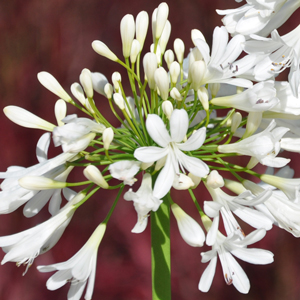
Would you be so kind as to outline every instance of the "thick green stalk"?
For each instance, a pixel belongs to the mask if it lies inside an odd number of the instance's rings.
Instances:
[[[169,202],[166,198],[170,196],[167,195],[157,211],[151,213],[151,244],[152,272],[152,300],[171,300],[171,273],[170,269],[171,265],[170,256],[170,207]]]

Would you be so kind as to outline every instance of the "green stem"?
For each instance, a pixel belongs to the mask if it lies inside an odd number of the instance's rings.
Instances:
[[[171,300],[171,281],[170,274],[171,276],[170,267],[171,264],[170,259],[170,205],[167,197],[171,197],[168,195],[164,197],[163,202],[157,211],[151,213],[151,247],[152,269],[152,300]]]

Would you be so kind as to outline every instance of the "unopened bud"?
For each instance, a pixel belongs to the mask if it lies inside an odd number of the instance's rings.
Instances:
[[[220,89],[220,83],[210,83],[209,86],[209,88],[211,92],[212,98],[215,98],[217,95]]]
[[[202,80],[206,72],[206,66],[205,62],[201,60],[202,61],[195,61],[191,66],[190,74],[191,76],[190,80],[192,89],[197,90],[201,87],[202,83]]]
[[[179,91],[175,86],[171,91],[170,94],[170,96],[174,99],[178,101],[182,101],[183,98]]]
[[[161,46],[157,45],[156,52],[155,52],[157,59],[157,63],[158,65],[162,65],[161,56],[161,52],[160,47]],[[151,44],[150,49],[151,52],[154,53],[154,44]]]
[[[19,185],[24,188],[30,190],[39,190],[58,189],[64,188],[67,186],[66,182],[55,181],[55,180],[48,178],[40,176],[26,176],[18,180]]]
[[[242,119],[242,115],[238,112],[235,112],[232,118],[231,125],[231,133],[235,133],[235,132],[241,123]]]
[[[67,110],[67,106],[65,101],[61,99],[59,99],[55,104],[55,115],[57,122],[58,126],[63,126],[64,124],[64,122],[60,121],[66,117]]]
[[[102,73],[96,72],[92,72],[91,74],[92,82],[94,90],[100,94],[105,96],[104,88],[105,86],[108,82],[107,78]]]
[[[178,38],[176,40],[175,38],[174,45],[174,51],[176,55],[177,59],[177,60],[181,65],[183,62],[184,53],[185,49],[185,46],[182,40]]]
[[[174,61],[175,55],[174,57],[174,52],[170,49],[168,49],[164,54],[164,58],[166,62],[169,69],[170,69],[170,67],[171,63]]]
[[[173,111],[173,107],[172,103],[168,100],[167,100],[163,102],[162,105],[162,109],[167,118],[170,119],[171,116]]]
[[[169,8],[167,4],[168,3],[163,2],[158,6],[156,15],[155,34],[155,39],[157,39],[158,40],[161,36],[165,26],[168,16],[169,12]]]
[[[244,139],[250,136],[256,131],[260,124],[262,119],[262,112],[249,112],[247,119],[246,128],[246,130],[242,138]]]
[[[151,90],[156,88],[156,83],[154,77],[155,70],[157,69],[157,59],[156,54],[149,52],[145,54],[143,61],[143,65],[145,74],[148,81],[148,84]]]
[[[127,58],[130,56],[131,48],[135,33],[135,22],[133,16],[129,14],[126,14],[122,19],[120,25],[120,29],[122,42],[123,50],[123,55],[126,59]]]
[[[89,180],[93,182],[99,186],[105,189],[107,189],[109,186],[107,182],[105,180],[102,174],[99,169],[95,166],[94,165],[90,165],[86,167],[83,172],[85,177]]]
[[[164,53],[168,42],[170,37],[171,29],[171,23],[167,20],[163,31],[161,36],[159,40],[159,44],[161,52],[162,55]]]
[[[178,62],[175,61],[171,63],[170,66],[169,70],[170,74],[171,82],[173,85],[177,85],[176,84],[178,80],[178,78],[180,74],[180,66]]]
[[[180,173],[178,174],[176,174],[173,183],[173,188],[177,189],[178,190],[185,190],[190,188],[194,186],[194,183],[190,177],[184,174]]]
[[[108,150],[111,143],[114,137],[114,133],[112,128],[110,127],[104,130],[102,135],[103,139],[104,147],[105,150]]]
[[[125,108],[125,102],[122,96],[122,95],[119,94],[119,93],[115,93],[114,92],[113,97],[115,103],[120,109],[121,110],[123,111]]]
[[[121,82],[121,74],[118,72],[114,72],[112,75],[112,81],[115,89],[117,93],[118,91],[119,93],[120,85],[119,87],[119,82]]]
[[[139,41],[136,39],[134,39],[132,43],[131,51],[130,56],[130,60],[132,64],[136,62],[137,57],[140,52],[140,47],[141,49]]]
[[[136,39],[139,41],[140,45],[140,51],[141,51],[143,47],[147,32],[149,23],[149,17],[147,12],[146,11],[142,11],[137,15],[136,22]]]
[[[211,173],[207,176],[207,180],[206,182],[208,186],[214,189],[219,188],[224,186],[224,182],[223,177],[217,172],[219,171],[214,170],[210,172]]]
[[[85,96],[82,88],[80,84],[78,83],[73,83],[71,86],[71,91],[75,98],[84,106],[85,104]]]
[[[113,86],[109,83],[107,83],[104,87],[104,91],[105,93],[107,98],[110,99],[112,98],[113,90]]]
[[[107,47],[107,45],[100,41],[97,40],[92,42],[92,47],[96,53],[109,59],[113,61],[118,61],[118,57]]]
[[[93,98],[93,86],[92,81],[91,74],[90,70],[86,69],[83,69],[81,73],[79,78],[80,80],[80,82],[83,87],[87,97],[89,98]]]
[[[201,177],[199,177],[191,173],[190,174],[189,172],[188,177],[190,177],[194,184],[195,185],[191,187],[191,189],[195,189],[200,183],[201,181]]]
[[[167,100],[168,96],[169,88],[169,77],[166,71],[163,67],[159,67],[159,68],[155,70],[154,77],[155,81],[160,93],[160,95],[163,100]]]
[[[207,89],[205,87],[201,87],[197,90],[197,94],[198,98],[200,101],[202,105],[204,110],[207,111],[209,110],[209,97]]]

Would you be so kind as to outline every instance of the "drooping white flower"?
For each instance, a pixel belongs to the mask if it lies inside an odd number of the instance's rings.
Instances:
[[[55,215],[48,220],[36,226],[16,234],[0,237],[0,246],[6,254],[0,264],[3,264],[9,261],[17,262],[17,265],[27,264],[24,274],[27,272],[28,267],[30,267],[37,256],[46,252],[54,246],[62,235],[67,226],[71,220],[76,208],[74,205],[84,198],[85,194],[80,193],[69,202]]]
[[[177,222],[179,231],[184,241],[188,244],[193,247],[202,247],[204,243],[205,239],[205,235],[202,229],[198,223],[191,217],[180,208],[177,204],[173,203],[171,206],[171,209],[175,218]]]
[[[87,283],[87,287],[84,299],[91,300],[94,288],[96,271],[96,265],[98,248],[104,235],[106,228],[106,224],[103,223],[98,226],[84,246],[72,257],[67,261],[46,266],[39,266],[37,267],[40,272],[47,272],[58,271],[48,279],[46,285],[49,290],[55,290],[70,282],[71,284],[68,294],[68,300],[79,300]]]
[[[134,206],[137,213],[137,222],[131,232],[136,233],[140,233],[144,231],[147,225],[148,221],[148,215],[150,211],[157,211],[157,210],[162,202],[163,201],[153,195],[152,186],[152,179],[150,173],[144,173],[141,185],[137,192],[133,192],[130,188],[124,195],[124,199],[128,201],[133,201]]]
[[[262,164],[267,166],[276,167],[283,167],[291,160],[280,157],[276,157],[280,150],[280,142],[279,142],[282,137],[289,129],[284,127],[276,127],[276,123],[273,119],[268,127],[263,131],[257,134],[251,136],[239,142],[225,145],[218,146],[218,151],[222,153],[238,153],[254,157],[258,161]]]
[[[173,183],[176,174],[179,174],[179,165],[184,174],[184,168],[188,170],[191,173],[199,177],[203,177],[208,174],[209,170],[208,166],[203,162],[200,159],[186,155],[181,151],[192,151],[200,148],[205,140],[206,127],[203,127],[195,132],[186,142],[182,143],[188,129],[189,119],[186,111],[182,109],[181,110],[175,109],[172,114],[170,120],[170,135],[165,125],[160,117],[153,114],[149,114],[146,123],[147,130],[150,136],[160,147],[153,146],[147,147],[142,147],[135,150],[134,154],[135,158],[142,162],[151,162],[166,158],[165,164],[163,168],[160,172],[156,180],[153,193],[157,198],[161,198],[168,193]]]
[[[66,124],[64,126],[56,127],[53,131],[53,139],[55,146],[62,146],[64,152],[79,152],[83,150],[87,147],[89,143],[96,135],[92,133],[102,133],[105,128],[105,126],[86,118],[78,118],[76,114],[65,117],[62,121]]]
[[[265,236],[266,232],[264,229],[258,229],[247,235],[244,239],[240,239],[239,235],[232,233],[226,237],[218,231],[216,243],[212,246],[212,250],[201,253],[202,258],[201,262],[203,263],[210,262],[201,276],[198,288],[203,292],[207,292],[210,288],[215,274],[217,259],[219,257],[222,267],[225,282],[229,285],[233,284],[236,289],[243,294],[247,294],[250,288],[250,283],[247,275],[235,259],[233,255],[246,262],[261,265],[268,264],[273,262],[273,253],[266,250],[255,248],[248,249],[247,246],[257,242]]]
[[[140,162],[134,161],[123,160],[118,162],[110,164],[109,169],[110,172],[113,178],[124,181],[125,186],[126,184],[132,186],[136,180],[134,177],[138,172],[140,168]]]

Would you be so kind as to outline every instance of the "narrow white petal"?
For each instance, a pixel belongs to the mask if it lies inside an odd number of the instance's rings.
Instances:
[[[189,123],[188,115],[186,111],[187,110],[181,109],[182,110],[175,109],[172,114],[170,120],[170,129],[172,141],[180,143],[184,138],[187,132]]]
[[[160,117],[156,115],[152,114],[151,114],[147,116],[146,124],[147,130],[152,139],[160,146],[162,147],[166,147],[171,140],[170,136],[167,130],[165,125]]]
[[[206,127],[202,127],[204,128],[201,128],[191,135],[188,140],[184,143],[180,144],[178,144],[178,148],[181,150],[186,151],[191,151],[199,149],[203,144],[204,140],[205,142],[206,134]]]
[[[46,284],[47,288],[50,290],[55,290],[61,287],[66,284],[69,279],[71,279],[71,275],[72,277],[70,270],[62,270],[64,271],[59,271],[57,272],[49,278]],[[43,272],[41,267],[41,269],[38,270],[42,272]]]
[[[40,138],[37,144],[36,153],[37,158],[40,163],[45,161],[47,160],[47,156],[48,150],[50,143],[51,135],[48,131],[47,133],[44,133]]]
[[[135,150],[134,155],[135,158],[140,161],[143,162],[147,163],[157,161],[162,158],[166,156],[169,152],[169,149],[167,148],[162,148],[151,146],[149,147],[142,147]]]
[[[240,259],[249,263],[260,265],[263,265],[271,263],[274,261],[273,256],[274,256],[272,252],[265,250],[261,249],[257,249],[251,248],[253,249],[241,248],[237,248],[233,250],[232,249],[231,253]]]
[[[208,266],[207,266],[200,279],[200,281],[198,285],[198,289],[203,292],[208,292],[208,291],[210,288],[215,274],[217,259],[216,255],[215,257],[212,258]]]

